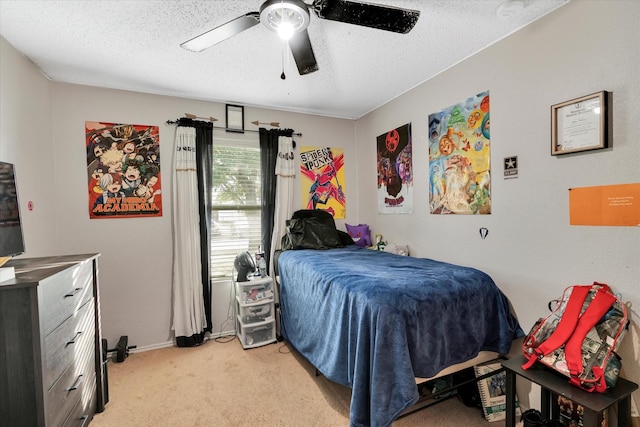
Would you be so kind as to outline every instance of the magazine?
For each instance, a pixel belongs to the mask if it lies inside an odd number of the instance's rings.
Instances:
[[[485,419],[490,422],[502,420],[506,419],[506,373],[502,371],[493,376],[482,379],[477,382]],[[494,361],[475,366],[474,370],[477,378],[486,374],[500,369],[502,364],[498,361]],[[516,417],[520,417],[520,410],[518,400],[516,396]]]

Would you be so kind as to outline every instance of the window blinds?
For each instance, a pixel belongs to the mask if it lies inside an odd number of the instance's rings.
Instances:
[[[233,263],[238,253],[248,250],[253,256],[261,242],[261,189],[260,166],[260,150],[256,147],[247,147],[236,145],[213,145],[213,160],[211,249],[212,279],[221,279],[229,277],[233,274]]]

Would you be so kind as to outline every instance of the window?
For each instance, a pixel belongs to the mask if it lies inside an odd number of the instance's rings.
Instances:
[[[214,280],[232,277],[234,260],[238,253],[248,251],[253,255],[261,243],[261,192],[260,151],[256,144],[249,147],[236,142],[214,144],[213,152],[212,213],[211,260],[211,273]]]

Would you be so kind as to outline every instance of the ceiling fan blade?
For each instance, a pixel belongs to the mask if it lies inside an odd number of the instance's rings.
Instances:
[[[406,34],[414,27],[420,15],[420,11],[387,6],[356,2],[344,0],[314,0],[311,7],[319,18],[342,22],[377,29]]]
[[[305,28],[305,30],[295,34],[289,41],[289,45],[300,75],[305,75],[316,71],[319,69],[308,34],[308,32]]]
[[[208,48],[258,24],[260,21],[258,12],[251,12],[227,22],[217,27],[191,39],[181,44],[181,47],[190,51],[199,52]]]

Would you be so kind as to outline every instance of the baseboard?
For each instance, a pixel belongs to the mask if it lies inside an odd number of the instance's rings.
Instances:
[[[131,348],[129,351],[130,354],[135,353],[139,353],[154,350],[165,348],[172,347],[176,345],[175,340],[144,346],[136,346],[135,348]],[[235,330],[231,330],[214,334],[207,334],[205,337],[205,341],[212,340],[220,337],[235,336],[236,332]]]
[[[136,346],[135,348],[131,348],[128,353],[139,353],[147,351],[155,350],[170,347],[175,346],[175,341],[166,341],[168,342],[154,344],[145,346]]]

